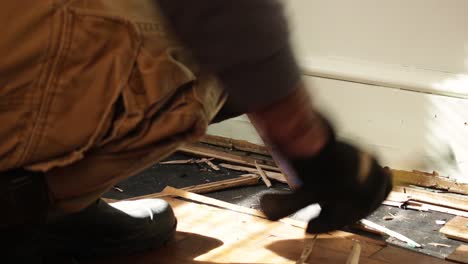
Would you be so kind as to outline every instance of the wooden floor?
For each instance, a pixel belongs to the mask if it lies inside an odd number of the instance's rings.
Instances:
[[[139,255],[101,260],[90,262],[90,264],[123,263],[139,264],[154,263],[295,263],[300,256],[305,244],[311,240],[312,236],[304,233],[304,229],[281,222],[271,222],[261,217],[226,209],[207,204],[201,204],[175,198],[165,198],[173,207],[179,222],[175,239],[159,250]],[[365,264],[403,263],[420,264],[452,263],[399,248],[388,246],[383,242],[344,232],[333,232],[335,233],[319,235],[308,262],[326,264],[345,263],[356,239],[362,245],[360,263]]]

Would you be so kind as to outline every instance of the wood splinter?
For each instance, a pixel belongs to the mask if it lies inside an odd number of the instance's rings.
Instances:
[[[368,227],[379,231],[399,240],[405,242],[411,247],[418,248],[422,248],[422,245],[421,245],[405,236],[401,234],[389,229],[385,227],[372,222],[366,219],[363,219],[359,221],[364,225]]]
[[[361,246],[359,242],[360,241],[354,241],[353,247],[350,254],[347,259],[346,264],[359,264],[359,262],[361,251]]]
[[[256,175],[250,174],[246,174],[236,178],[230,179],[203,184],[186,187],[181,189],[181,190],[194,193],[207,193],[237,187],[254,185],[258,184],[260,176]],[[165,192],[161,192],[137,197],[130,198],[129,200],[149,199],[165,197],[169,195]]]
[[[255,168],[253,168],[242,166],[222,163],[218,165],[224,168],[238,171],[242,171],[250,173],[258,173],[258,170]],[[288,183],[285,176],[281,173],[274,172],[266,170],[260,164],[256,164],[262,168],[266,176],[270,179],[271,179],[284,183]]]
[[[255,165],[258,171],[258,172],[266,186],[269,188],[273,187],[272,186],[271,182],[268,178],[263,170],[258,164],[255,160]]]
[[[213,169],[213,170],[218,171],[221,169],[213,163],[211,162],[212,158],[211,159],[203,158],[199,161],[202,162],[206,164]]]
[[[219,172],[220,168],[210,161],[214,159],[215,158],[202,158],[200,159],[196,159],[180,160],[176,160],[160,162],[159,164],[168,165],[172,165],[191,164],[195,164],[204,163],[206,164],[214,170]]]

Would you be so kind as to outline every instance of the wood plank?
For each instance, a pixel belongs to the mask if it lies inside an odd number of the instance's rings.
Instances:
[[[238,187],[242,186],[246,186],[255,185],[259,183],[259,175],[247,174],[236,178],[219,181],[203,184],[186,187],[181,189],[188,192],[197,193],[206,193]],[[171,195],[164,191],[163,192],[145,195],[127,199],[128,200],[151,199],[165,197]]]
[[[233,165],[231,164],[222,163],[218,165],[220,166],[229,169],[238,171],[242,171],[252,173],[260,173],[257,169],[244,166]],[[268,178],[273,179],[280,182],[287,183],[286,177],[285,175],[281,173],[264,170],[263,170]]]
[[[468,218],[463,217],[459,217],[457,216],[445,224],[445,226],[440,229],[440,232],[450,238],[463,241],[468,243]]]
[[[448,260],[454,261],[458,263],[461,263],[468,264],[468,245],[460,245],[455,251],[446,258]]]
[[[456,209],[449,208],[442,206],[435,205],[424,203],[412,201],[406,202],[408,203],[403,202],[399,202],[386,200],[381,204],[400,208],[404,207],[406,209],[410,209],[418,211],[431,211],[444,213],[451,214],[457,216],[468,217],[468,212]]]
[[[468,196],[458,195],[454,195],[443,193],[438,193],[409,187],[395,186],[393,190],[387,199],[391,201],[402,202],[406,201],[411,200],[417,201],[425,203],[430,203],[436,205],[457,209],[464,211],[468,211]]]
[[[263,170],[258,164],[259,163],[255,162],[255,165],[259,175],[260,175],[263,181],[268,188],[271,188],[272,186],[272,185],[270,181]]]
[[[247,152],[270,156],[270,154],[267,147],[249,142],[244,140],[238,140],[230,138],[218,136],[210,135],[205,135],[199,140],[200,142],[212,145],[217,146],[225,147],[231,149],[235,149]]]
[[[241,213],[259,217],[266,218],[263,212],[253,209],[226,202],[208,197],[185,191],[185,190],[178,189],[168,186],[160,193],[167,194],[164,196],[174,196],[184,198],[189,200],[211,205]],[[289,218],[283,218],[278,221],[297,227],[305,229],[307,223]]]
[[[389,229],[385,227],[372,222],[366,219],[362,219],[360,222],[366,226],[386,234],[401,241],[406,242],[410,247],[421,248],[422,246],[418,243],[401,234]]]
[[[267,217],[260,211],[253,209],[233,204],[205,196],[203,196],[193,193],[167,186],[161,193],[165,194],[168,196],[174,196],[184,198],[189,200],[211,205],[237,212],[251,215],[256,216],[263,218]]]
[[[396,182],[412,185],[422,186],[423,187],[434,188],[448,191],[449,192],[464,194],[468,194],[468,184],[459,183],[440,176],[436,173],[428,173],[417,171],[413,171],[391,170],[391,172],[394,177]]]
[[[186,153],[203,157],[210,157],[239,164],[247,165],[248,166],[255,167],[255,161],[257,161],[262,169],[280,172],[280,169],[274,166],[267,165],[263,163],[262,159],[257,159],[250,157],[238,155],[228,152],[202,146],[194,144],[188,144],[179,148],[178,151]]]

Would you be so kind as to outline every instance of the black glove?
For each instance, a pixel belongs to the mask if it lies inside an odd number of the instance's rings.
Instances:
[[[329,127],[331,138],[325,147],[318,154],[313,157],[301,159],[293,159],[289,161],[292,168],[303,183],[301,187],[292,193],[282,194],[266,194],[261,199],[261,208],[270,220],[277,220],[287,216],[309,205],[317,203],[321,206],[322,210],[319,216],[308,223],[307,233],[322,233],[337,230],[364,218],[377,209],[386,198],[392,188],[392,182],[390,173],[379,165],[377,161],[368,154],[348,144],[335,140],[334,134],[328,122],[324,121]]]

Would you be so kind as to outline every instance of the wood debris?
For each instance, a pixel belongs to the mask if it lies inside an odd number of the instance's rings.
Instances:
[[[270,171],[266,170],[260,165],[258,165],[264,172],[266,176],[270,179],[271,179],[284,183],[288,183],[284,174]],[[218,165],[220,166],[229,169],[238,171],[242,171],[252,173],[259,173],[258,169],[242,166],[241,166],[222,163]]]
[[[451,246],[446,244],[436,243],[429,243],[427,244],[435,247],[443,247],[450,248]]]
[[[394,219],[396,217],[392,216],[385,216],[384,215],[383,220],[388,221],[390,221]]]
[[[445,193],[437,192],[406,186],[396,186],[383,204],[408,209],[423,211],[434,211],[446,213],[464,217],[468,217],[468,197],[461,195],[452,195],[452,193],[468,194],[468,184],[463,184],[452,181],[448,178],[439,176],[436,172],[428,173],[417,171],[408,171],[394,170],[387,168],[393,175],[397,182],[406,184],[439,189],[444,190],[451,193]],[[182,152],[193,154],[198,156],[214,158],[242,165],[236,165],[223,163],[218,165],[224,168],[256,174],[264,174],[267,178],[276,180],[287,183],[285,175],[275,166],[265,164],[264,160],[260,160],[253,157],[237,154],[200,145],[192,144],[182,148]],[[399,240],[406,242],[411,247],[423,247],[419,244],[403,235],[364,219],[361,223],[369,230],[380,233],[384,233]],[[233,141],[226,142],[225,147],[235,148]],[[210,144],[219,145],[212,140]],[[388,220],[393,219],[388,216]],[[214,141],[219,141],[219,138]]]
[[[220,169],[218,166],[211,162],[212,159],[203,158],[199,161],[202,162],[204,162],[205,163],[214,170],[217,171],[221,170]]]
[[[272,186],[271,182],[270,181],[263,170],[260,166],[259,167],[256,161],[255,163],[255,167],[256,165],[257,170],[263,181],[268,188],[271,188]]]
[[[177,189],[170,186],[167,186],[163,191],[159,193],[142,196],[129,199],[127,200],[135,200],[152,198],[165,197],[170,197],[172,196],[179,197],[194,201],[205,204],[209,204],[215,206],[233,211],[260,217],[267,219],[263,212],[253,209],[244,207],[234,204],[222,201],[205,196],[200,195],[186,190],[181,189]],[[308,223],[290,218],[284,218],[279,220],[279,222],[285,223],[293,226],[305,229]],[[259,177],[257,175],[257,182]]]
[[[172,165],[191,164],[197,164],[204,163],[210,167],[214,170],[218,171],[221,169],[213,163],[210,161],[214,159],[214,158],[203,158],[199,159],[194,159],[182,160],[178,160],[164,161],[159,163],[159,164],[168,165]]]
[[[456,182],[445,177],[439,176],[437,172],[428,173],[414,170],[415,171],[406,171],[391,169],[387,167],[394,177],[395,181],[407,185],[413,185],[430,188],[434,188],[451,192],[468,195],[468,184],[460,183]],[[224,151],[214,149],[209,147],[205,147],[195,144],[191,144],[182,148],[181,151],[198,155],[213,157],[223,160],[245,165],[250,166],[254,166],[254,158],[238,155]],[[253,153],[261,153],[265,155],[269,153],[268,148],[264,146],[243,141],[240,145],[249,145],[249,148],[236,148],[238,149]],[[227,145],[235,148],[236,140],[228,138],[218,137],[214,140],[212,135],[210,139],[204,140],[210,144],[222,146],[226,147],[226,144],[215,142],[232,142]],[[270,166],[266,168],[261,165],[263,169],[281,172],[276,166]]]
[[[401,241],[405,242],[411,247],[417,248],[421,248],[423,246],[418,243],[401,234],[389,229],[385,227],[372,222],[366,219],[362,219],[360,222],[366,226],[373,229],[377,230],[388,235]]]
[[[114,186],[113,189],[121,193],[125,192],[124,191],[124,190],[116,186]]]
[[[166,165],[173,165],[186,164],[190,164],[194,163],[194,159],[190,159],[186,160],[175,160],[159,162],[159,164]]]
[[[179,148],[178,151],[198,156],[205,157],[209,157],[230,162],[237,164],[240,164],[248,166],[255,167],[255,161],[257,161],[262,169],[272,171],[280,172],[280,169],[275,166],[264,164],[264,161],[251,157],[238,155],[230,152],[224,151],[219,150],[195,144],[188,144]]]
[[[217,136],[209,135],[204,135],[200,140],[200,142],[216,146],[220,146],[225,147],[231,149],[235,149],[243,151],[248,152],[264,155],[270,155],[268,149],[264,146],[259,145],[251,143],[247,141]]]
[[[212,182],[204,184],[196,185],[183,188],[181,190],[194,193],[207,193],[237,187],[254,185],[258,184],[260,178],[258,175],[250,174],[242,175],[240,177],[226,180]],[[128,200],[132,200],[157,198],[167,196],[167,193],[163,192],[159,193],[151,194],[137,197],[135,197]]]

